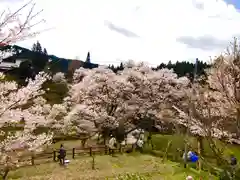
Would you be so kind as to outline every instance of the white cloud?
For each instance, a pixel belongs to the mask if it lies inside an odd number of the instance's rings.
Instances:
[[[38,7],[44,9],[43,17],[47,20],[46,28],[54,26],[56,29],[43,33],[39,37],[19,43],[31,48],[32,43],[38,39],[43,46],[47,48],[48,52],[56,55],[60,57],[71,58],[78,56],[84,61],[89,50],[91,53],[92,61],[103,64],[117,63],[121,60],[133,59],[140,61],[147,61],[151,64],[158,64],[162,62],[181,60],[192,60],[197,57],[204,60],[208,60],[209,56],[213,56],[223,51],[224,42],[232,41],[232,37],[240,34],[240,14],[232,5],[228,5],[222,0],[183,0],[179,1],[175,0],[97,0],[53,0],[49,1],[45,0],[36,0]],[[123,36],[119,30],[126,32],[130,32],[137,35],[135,38]],[[115,30],[106,26],[106,22],[111,22]],[[188,39],[188,45],[178,39]],[[209,43],[206,37],[210,37],[209,41],[210,45],[203,43]],[[192,45],[195,49],[191,47],[191,43],[197,43]],[[204,41],[200,38],[204,36]],[[218,41],[222,45],[218,46]],[[191,39],[194,40],[189,43]],[[212,47],[210,49],[205,47]]]

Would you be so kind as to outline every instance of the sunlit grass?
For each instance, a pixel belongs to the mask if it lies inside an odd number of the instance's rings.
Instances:
[[[185,179],[189,174],[198,179],[200,176],[204,179],[209,179],[209,175],[208,172],[202,172],[199,175],[199,171],[191,168],[184,169],[180,161],[176,162],[168,161],[176,159],[170,158],[162,163],[162,159],[158,156],[153,156],[149,154],[141,154],[137,153],[125,154],[118,154],[116,158],[108,155],[95,155],[95,165],[96,169],[92,171],[92,159],[88,153],[84,156],[78,156],[73,160],[70,150],[75,147],[81,147],[81,140],[74,140],[72,141],[64,141],[54,144],[49,147],[49,152],[52,149],[58,149],[61,143],[68,149],[67,158],[71,160],[70,164],[66,167],[60,167],[57,162],[53,162],[52,158],[40,160],[35,160],[39,163],[48,161],[48,163],[21,168],[15,171],[10,172],[9,179],[41,179],[45,180],[50,179],[62,180],[69,179],[105,179],[124,179],[128,180],[141,179],[143,180],[148,179],[161,179],[172,180]],[[184,146],[183,137],[179,136],[167,136],[157,135],[153,137],[153,142],[155,146],[155,151],[163,154],[166,148],[167,143],[170,138],[173,142],[173,146],[169,150],[171,154],[176,154],[181,160],[181,155],[176,151],[176,147],[182,149]],[[231,150],[235,153],[239,152],[238,147],[232,147]],[[205,152],[210,151],[207,148]]]
[[[133,180],[135,176],[140,176],[145,177],[148,179],[156,179],[160,178],[167,179],[174,179],[178,180],[187,175],[191,175],[195,177],[199,177],[199,174],[195,172],[188,169],[182,169],[178,163],[167,161],[163,165],[161,159],[150,155],[144,155],[136,153],[129,155],[125,154],[114,157],[106,155],[102,156],[96,156],[95,163],[95,170],[92,170],[92,158],[87,156],[85,157],[80,157],[74,160],[71,160],[70,164],[66,167],[60,167],[58,163],[53,163],[55,162],[22,168],[15,171],[12,171],[9,175],[9,179],[36,180],[46,180],[50,179],[59,180],[75,180],[79,179],[83,180],[96,179],[116,179],[121,176],[127,176],[127,174],[133,174]]]

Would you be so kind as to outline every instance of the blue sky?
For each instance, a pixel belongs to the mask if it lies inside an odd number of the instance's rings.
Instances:
[[[48,52],[64,58],[78,58],[82,60],[86,59],[87,52],[90,51],[93,62],[104,64],[117,64],[121,61],[130,59],[147,62],[151,65],[156,65],[162,62],[181,60],[188,60],[193,61],[197,57],[202,60],[206,61],[210,60],[209,56],[213,57],[222,53],[234,37],[240,37],[240,12],[236,7],[240,5],[235,3],[239,1],[229,0],[225,1],[221,0],[119,0],[41,0],[35,0],[38,9],[45,9],[39,18],[44,18],[46,23],[34,28],[35,30],[54,27],[52,30],[45,32],[38,36],[19,43],[17,44],[30,48],[35,41],[39,40],[42,45],[47,48]],[[0,0],[0,10],[8,7],[15,9],[28,0]],[[230,1],[237,6],[232,5]]]
[[[240,1],[238,0],[225,0],[225,2],[228,2],[226,3],[231,4],[235,6],[235,8],[240,9]]]

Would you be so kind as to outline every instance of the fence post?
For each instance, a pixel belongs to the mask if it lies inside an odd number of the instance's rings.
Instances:
[[[132,144],[132,152],[135,152],[135,144]]]
[[[92,147],[90,147],[90,156],[92,156]]]
[[[53,154],[53,161],[56,161],[56,151],[54,149]]]
[[[105,145],[105,155],[109,154],[108,153],[108,147],[109,146]]]
[[[72,151],[72,157],[74,160],[75,156],[75,148],[73,148]]]
[[[31,157],[31,165],[34,165],[34,154],[32,154]]]
[[[93,151],[92,160],[92,170],[95,170],[95,153]]]
[[[120,144],[119,148],[119,152],[122,153],[122,144]]]

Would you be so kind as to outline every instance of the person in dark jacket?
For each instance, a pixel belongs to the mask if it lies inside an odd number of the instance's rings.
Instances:
[[[231,166],[231,171],[232,169],[231,175],[234,180],[235,178],[235,176],[237,164],[237,158],[233,155],[235,154],[231,154],[230,162]]]
[[[66,151],[63,146],[63,144],[61,144],[59,152],[59,156],[58,156],[60,163],[60,165],[64,165],[66,155]]]
[[[232,166],[236,166],[237,164],[237,159],[232,153],[230,162]]]

